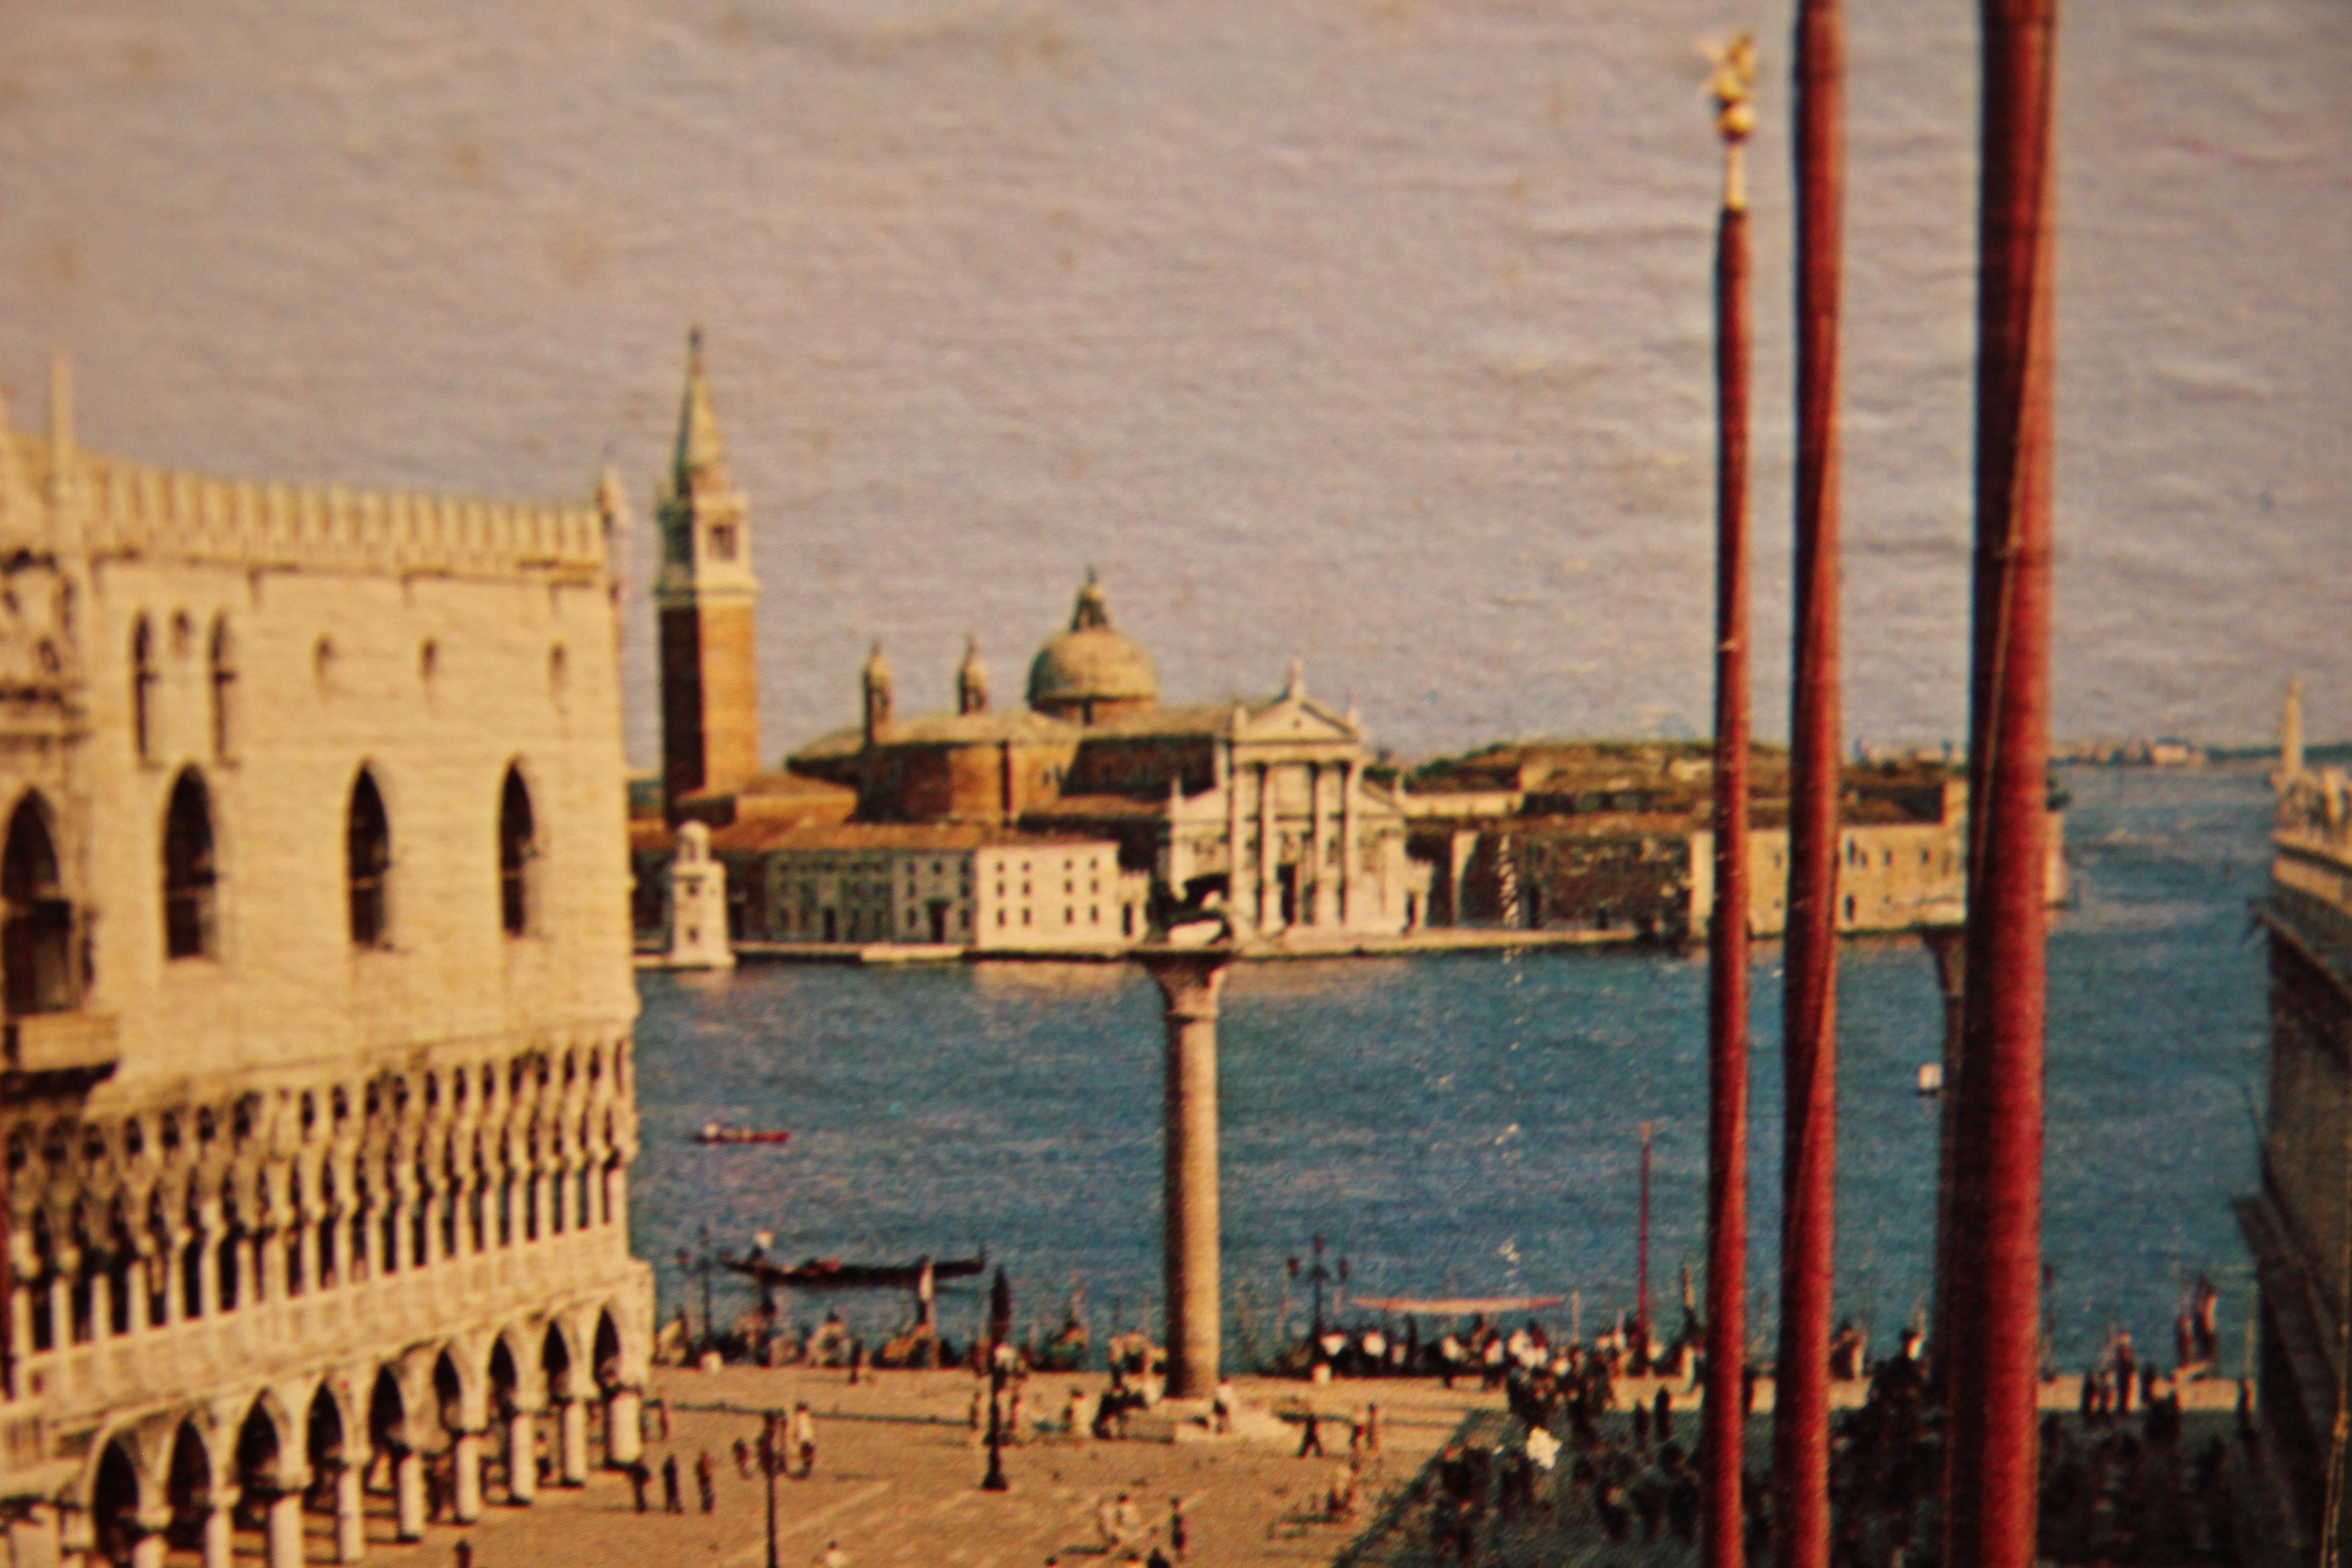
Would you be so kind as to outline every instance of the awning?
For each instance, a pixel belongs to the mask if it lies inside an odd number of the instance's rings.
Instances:
[[[1568,1299],[1564,1295],[1481,1298],[1431,1299],[1353,1297],[1349,1299],[1353,1306],[1400,1314],[1460,1317],[1533,1310],[1559,1305]]]

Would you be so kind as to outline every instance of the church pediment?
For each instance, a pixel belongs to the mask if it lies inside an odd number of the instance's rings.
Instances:
[[[1321,742],[1360,745],[1361,731],[1342,716],[1305,697],[1283,697],[1250,711],[1236,723],[1233,736],[1241,744],[1260,743],[1291,744]]]

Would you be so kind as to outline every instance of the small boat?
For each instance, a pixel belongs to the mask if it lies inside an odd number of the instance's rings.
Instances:
[[[1917,1093],[1923,1097],[1934,1097],[1939,1095],[1943,1087],[1943,1068],[1940,1063],[1926,1063],[1917,1068]]]
[[[693,1142],[698,1144],[707,1145],[782,1144],[792,1136],[788,1131],[728,1127],[716,1122],[709,1122],[694,1133]]]

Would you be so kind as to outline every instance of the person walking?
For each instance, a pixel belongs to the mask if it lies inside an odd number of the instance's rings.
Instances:
[[[674,1453],[666,1456],[661,1470],[664,1491],[664,1511],[670,1513],[683,1513],[678,1468],[676,1457]]]
[[[817,1444],[815,1428],[813,1415],[805,1403],[797,1403],[792,1419],[792,1440],[800,1456],[802,1466],[801,1479],[812,1479]]]
[[[848,1561],[837,1540],[828,1542],[826,1548],[814,1561],[812,1568],[845,1568]]]
[[[707,1447],[698,1452],[695,1467],[695,1472],[701,1511],[707,1515],[715,1511],[714,1467]]]
[[[733,1456],[741,1479],[750,1479],[751,1475],[751,1451],[746,1440],[739,1436],[733,1443]]]
[[[1176,1561],[1181,1563],[1185,1555],[1188,1535],[1182,1499],[1179,1496],[1171,1496],[1169,1529],[1169,1541]]]
[[[455,1545],[455,1568],[473,1568],[473,1552],[470,1539],[461,1536]]]
[[[647,1489],[650,1478],[650,1472],[645,1461],[641,1458],[629,1465],[626,1473],[633,1488],[635,1512],[643,1514],[648,1511]]]
[[[1654,1404],[1653,1428],[1659,1441],[1664,1442],[1670,1440],[1673,1433],[1672,1394],[1666,1386],[1661,1385],[1656,1392]]]
[[[1311,1406],[1306,1411],[1300,1447],[1297,1457],[1303,1458],[1311,1455],[1319,1458],[1324,1456],[1318,1413]]]

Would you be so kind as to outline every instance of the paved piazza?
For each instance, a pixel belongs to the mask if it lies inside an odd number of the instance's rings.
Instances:
[[[1101,1563],[1095,1508],[1126,1490],[1163,1542],[1171,1495],[1185,1498],[1189,1563],[1328,1563],[1382,1510],[1384,1493],[1408,1481],[1471,1412],[1500,1410],[1500,1396],[1417,1381],[1309,1386],[1297,1382],[1241,1379],[1243,1398],[1282,1412],[1311,1397],[1321,1415],[1341,1416],[1369,1395],[1381,1402],[1382,1453],[1368,1463],[1354,1524],[1322,1523],[1320,1502],[1348,1449],[1345,1420],[1323,1429],[1328,1459],[1296,1458],[1297,1429],[1284,1444],[1234,1438],[1185,1444],[1036,1437],[1005,1454],[1013,1489],[1002,1496],[979,1490],[986,1457],[966,1424],[976,1380],[964,1372],[889,1373],[853,1388],[839,1371],[728,1369],[713,1373],[656,1369],[648,1388],[648,1465],[677,1456],[686,1515],[663,1515],[658,1475],[647,1493],[653,1511],[638,1517],[625,1479],[601,1469],[583,1490],[544,1489],[530,1508],[508,1507],[495,1488],[483,1521],[462,1532],[473,1544],[475,1568],[548,1568],[586,1563],[754,1568],[765,1561],[762,1482],[738,1476],[730,1449],[737,1436],[756,1439],[758,1417],[683,1408],[709,1403],[762,1408],[806,1400],[819,1421],[816,1479],[777,1482],[780,1563],[805,1568],[837,1540],[852,1568],[910,1563],[1036,1568],[1048,1559]],[[396,1564],[451,1563],[460,1531],[436,1521],[419,1545],[394,1542],[389,1497],[371,1495],[368,1562]],[[1099,1392],[1104,1373],[1034,1376],[1024,1419],[1058,1420],[1069,1387]],[[707,1447],[718,1470],[716,1513],[697,1512],[692,1465]],[[670,1403],[671,1438],[660,1438],[656,1397]]]

